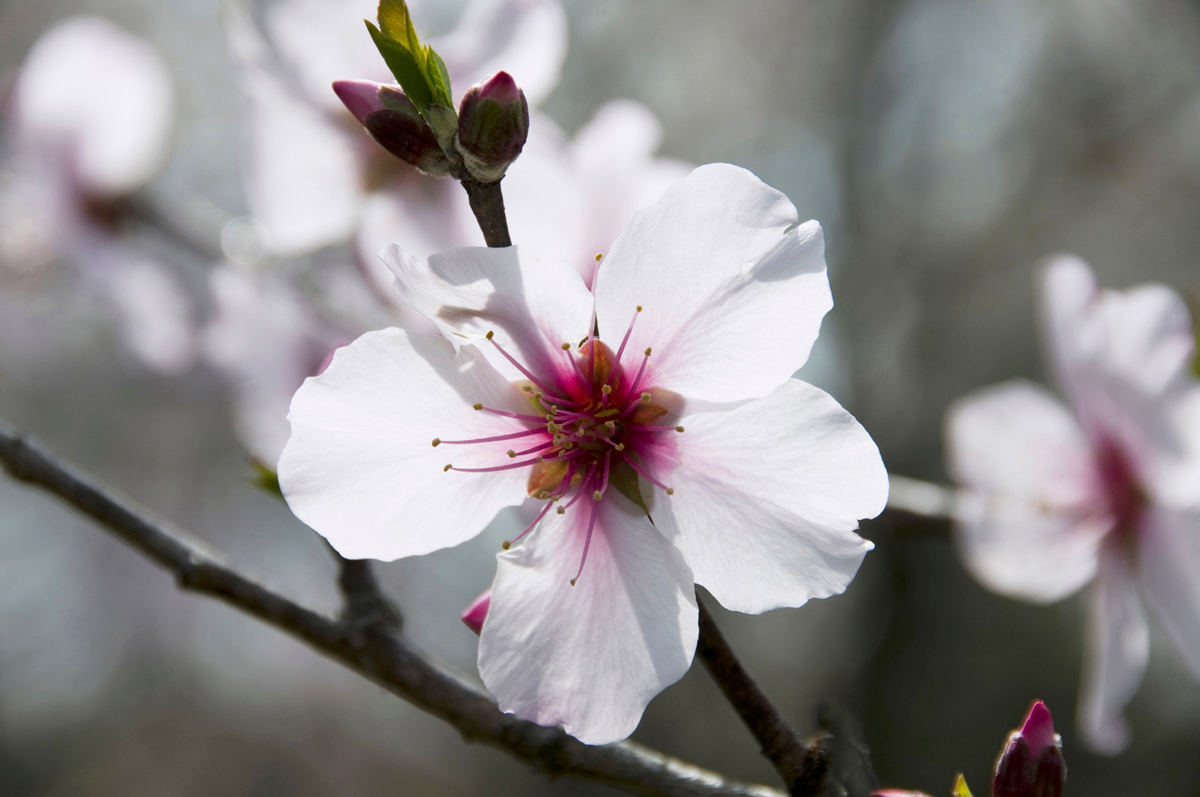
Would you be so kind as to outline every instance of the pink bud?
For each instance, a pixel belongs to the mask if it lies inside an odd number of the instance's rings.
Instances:
[[[1010,734],[996,765],[992,785],[992,797],[1061,797],[1065,786],[1067,772],[1058,735],[1054,732],[1052,716],[1042,701],[1037,700],[1031,706],[1020,728]]]
[[[383,84],[365,80],[338,80],[333,82],[332,87],[337,96],[361,124],[365,125],[367,116],[371,113],[385,109],[384,104],[380,97],[380,89],[384,87]]]
[[[502,178],[507,167],[520,153],[528,137],[529,115],[526,98],[508,73],[501,71],[480,84],[469,89],[462,99],[459,110],[457,141],[458,149],[470,174],[480,182],[495,182]]]
[[[491,589],[488,589],[471,602],[461,615],[462,622],[476,634],[480,633],[490,605]]]

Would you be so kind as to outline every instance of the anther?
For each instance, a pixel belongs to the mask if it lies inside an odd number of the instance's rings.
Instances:
[[[511,449],[506,452],[509,457],[512,458],[516,458],[517,454],[515,451],[516,450],[511,450]]]
[[[681,433],[685,431],[684,427],[680,425],[676,425],[675,430],[676,432]]]
[[[526,392],[533,392],[533,387],[530,385],[522,385],[522,390]]]
[[[446,472],[450,471],[453,467],[453,465],[452,464],[448,464],[444,466],[443,471]]]
[[[601,261],[603,257],[603,253],[596,253],[595,257],[594,258],[596,262],[600,262]]]
[[[652,351],[652,347],[647,347],[644,351],[644,355],[648,357],[649,356],[651,355]]]
[[[640,402],[647,403],[651,401],[651,394],[648,392],[643,392],[640,397]]]
[[[485,338],[489,341],[493,339],[494,335],[493,331],[489,330],[486,334]]]
[[[608,395],[612,393],[612,386],[609,384],[605,384],[601,387],[601,391],[604,395]]]
[[[506,551],[510,549],[512,544],[510,540],[504,540],[501,545],[502,549]]]
[[[481,411],[483,408],[483,404],[481,403],[476,403],[472,405],[474,410],[477,411]]]
[[[673,488],[669,487],[667,488],[666,489],[666,494],[669,495],[674,495],[675,492]]]
[[[573,578],[569,580],[569,582],[570,586],[574,587],[576,584],[577,578]]]
[[[625,450],[625,446],[624,443],[617,443],[614,447],[616,451],[620,452]]]
[[[435,437],[432,441],[432,445],[433,447],[437,447],[441,442],[440,438]]]
[[[562,506],[558,506],[557,508],[556,506],[556,513],[560,515],[566,514],[565,513],[566,509]]]
[[[593,501],[600,501],[603,497],[603,493],[599,490],[595,490],[592,494]]]
[[[610,434],[615,433],[616,429],[616,425],[615,421],[609,420],[603,424]]]
[[[569,351],[571,347],[570,343],[565,342],[561,344],[561,349],[565,351]]]
[[[641,312],[643,311],[643,306],[641,305],[637,305],[636,307],[636,311],[640,313]]]

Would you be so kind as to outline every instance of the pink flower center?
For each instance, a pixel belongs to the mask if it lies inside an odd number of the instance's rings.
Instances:
[[[1135,533],[1140,524],[1141,516],[1145,503],[1145,496],[1137,478],[1135,470],[1128,456],[1114,439],[1106,437],[1097,446],[1095,451],[1096,471],[1102,496],[1114,525],[1114,532],[1118,539],[1126,539]]]
[[[636,318],[635,314],[616,353],[597,337],[590,336],[577,346],[562,343],[562,367],[549,374],[535,374],[506,351],[489,331],[486,339],[528,379],[520,385],[533,409],[528,413],[518,413],[475,404],[473,409],[521,421],[527,428],[503,435],[467,440],[433,440],[433,446],[490,443],[506,440],[520,441],[507,451],[509,462],[486,467],[463,468],[448,464],[445,471],[490,472],[528,467],[528,495],[546,501],[541,511],[521,533],[503,545],[505,549],[533,530],[553,507],[559,515],[570,511],[586,513],[586,535],[578,571],[570,583],[575,584],[584,567],[601,503],[612,488],[645,509],[639,485],[641,479],[671,495],[674,491],[651,472],[651,452],[664,434],[683,433],[683,426],[659,423],[670,411],[664,404],[666,392],[646,384],[647,365],[653,349],[647,347],[638,358],[627,358],[638,367],[628,367],[622,362]]]

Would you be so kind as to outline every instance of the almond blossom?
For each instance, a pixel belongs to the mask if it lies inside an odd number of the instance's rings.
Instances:
[[[187,297],[172,277],[161,267],[121,241],[123,214],[130,195],[149,181],[164,160],[172,120],[173,92],[164,63],[148,44],[98,17],[78,16],[59,23],[38,39],[20,67],[5,112],[12,156],[0,165],[0,281],[19,286],[32,280],[42,268],[62,256],[78,267],[85,282],[115,307],[127,344],[145,363],[164,370],[177,371],[190,362],[192,344]]]
[[[1128,732],[1120,714],[1142,680],[1150,648],[1143,605],[1148,605],[1195,674],[1200,677],[1200,409],[1200,387],[1190,373],[1195,339],[1187,308],[1178,295],[1162,285],[1144,285],[1122,292],[1099,289],[1089,268],[1079,259],[1062,257],[1047,266],[1042,287],[1050,366],[1065,395],[1067,406],[1037,384],[1012,380],[957,401],[946,416],[949,467],[966,492],[959,508],[959,543],[968,568],[984,585],[1003,594],[1037,602],[1057,601],[1090,583],[1084,676],[1078,714],[1085,740],[1102,751],[1117,752],[1128,742]]]
[[[791,202],[746,171],[724,164],[701,167],[632,219],[601,264],[591,292],[571,264],[519,254],[517,249],[462,248],[420,260],[392,246],[384,253],[403,299],[438,327],[433,333],[388,329],[367,333],[336,353],[325,372],[304,382],[291,406],[292,433],[278,465],[282,489],[293,511],[347,557],[391,560],[453,546],[478,534],[506,507],[520,506],[531,522],[502,550],[479,645],[479,672],[502,709],[599,744],[631,734],[649,700],[688,670],[697,640],[696,583],[731,610],[756,613],[844,591],[871,545],[855,533],[859,519],[879,513],[886,502],[887,478],[877,448],[862,427],[826,393],[791,376],[807,359],[823,316],[832,307],[819,224],[799,221]]]

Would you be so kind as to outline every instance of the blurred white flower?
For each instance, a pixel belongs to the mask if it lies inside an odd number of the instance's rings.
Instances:
[[[144,42],[96,17],[73,17],[55,26],[38,40],[20,67],[6,113],[10,136],[8,161],[0,167],[0,280],[20,282],[61,256],[77,266],[86,284],[112,303],[129,347],[147,363],[163,370],[177,370],[190,362],[192,344],[187,301],[180,288],[162,268],[120,242],[126,200],[155,174],[165,155],[173,113],[173,93],[166,70],[159,56]]]
[[[590,744],[614,741],[633,732],[648,701],[688,670],[698,637],[694,583],[702,584],[729,609],[756,613],[842,592],[872,545],[855,534],[859,518],[877,515],[886,502],[887,478],[878,451],[864,429],[824,391],[789,377],[808,357],[824,315],[832,307],[819,224],[799,222],[791,202],[746,171],[720,163],[699,168],[632,219],[597,272],[593,291],[563,259],[544,260],[510,249],[461,248],[420,261],[393,247],[387,252],[402,298],[427,317],[442,335],[391,329],[368,333],[338,352],[323,375],[306,380],[291,404],[292,434],[279,463],[280,484],[292,509],[345,556],[392,560],[456,545],[479,534],[505,507],[521,506],[532,522],[502,554],[480,631],[480,674],[504,711],[564,729]]]
[[[1040,386],[1022,381],[1007,382],[961,399],[949,409],[946,421],[948,467],[966,490],[959,511],[959,543],[968,568],[986,586],[1006,595],[1038,602],[1057,601],[1091,582],[1085,673],[1078,717],[1085,737],[1096,749],[1116,753],[1127,743],[1128,732],[1120,713],[1141,682],[1148,656],[1148,633],[1142,606],[1148,603],[1194,673],[1200,678],[1200,386],[1190,372],[1196,339],[1186,306],[1178,295],[1162,285],[1145,285],[1121,292],[1098,289],[1090,269],[1079,259],[1062,257],[1047,266],[1042,287],[1050,366],[1062,388],[1068,407]]]

